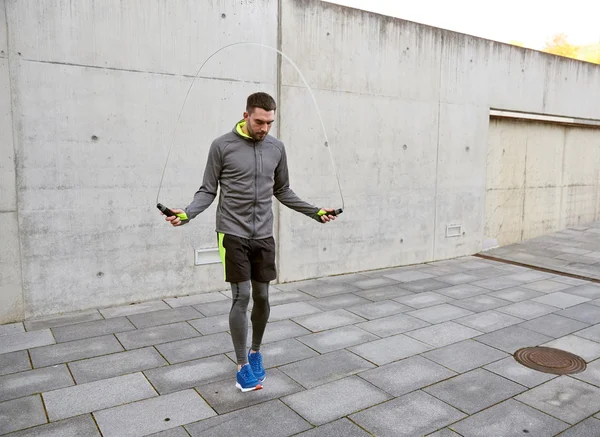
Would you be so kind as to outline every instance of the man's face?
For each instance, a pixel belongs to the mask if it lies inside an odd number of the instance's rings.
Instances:
[[[253,108],[250,113],[244,111],[244,118],[249,135],[254,139],[258,141],[263,140],[269,132],[274,121],[275,117],[275,111],[266,111],[261,108]]]

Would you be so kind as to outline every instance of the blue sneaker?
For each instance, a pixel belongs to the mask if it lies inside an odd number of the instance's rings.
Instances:
[[[236,379],[236,387],[243,392],[258,390],[262,389],[262,386],[257,379],[253,373],[250,364],[246,364],[242,366],[241,370],[237,372]]]
[[[261,384],[266,378],[266,373],[263,367],[262,360],[262,354],[259,352],[250,353],[250,350],[248,356],[248,361],[252,369],[253,374],[258,380]]]

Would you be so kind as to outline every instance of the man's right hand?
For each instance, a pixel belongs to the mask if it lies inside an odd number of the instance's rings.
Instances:
[[[182,220],[178,217],[176,216],[173,216],[169,217],[165,217],[165,220],[171,222],[172,226],[179,226],[183,224]],[[171,211],[175,213],[176,214],[185,213],[185,211],[181,209],[177,209],[171,208]],[[163,215],[165,214],[160,213]]]

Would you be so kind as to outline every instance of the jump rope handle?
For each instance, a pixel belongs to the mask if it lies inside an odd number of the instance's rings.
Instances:
[[[329,212],[322,210],[321,209],[318,213],[319,217],[323,216],[324,215],[328,215],[337,216],[343,212],[343,209],[339,208],[337,210],[336,208],[333,212]]]
[[[176,214],[171,210],[167,207],[161,204],[162,203],[157,203],[157,208],[165,215],[169,217],[176,216],[180,218],[182,220],[186,220],[188,219],[187,214],[183,213]]]

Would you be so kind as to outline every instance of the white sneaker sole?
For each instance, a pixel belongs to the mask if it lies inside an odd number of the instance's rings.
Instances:
[[[259,390],[262,389],[262,385],[260,385],[260,384],[254,387],[247,388],[243,388],[237,381],[236,383],[236,388],[240,389],[242,392],[246,392]]]

